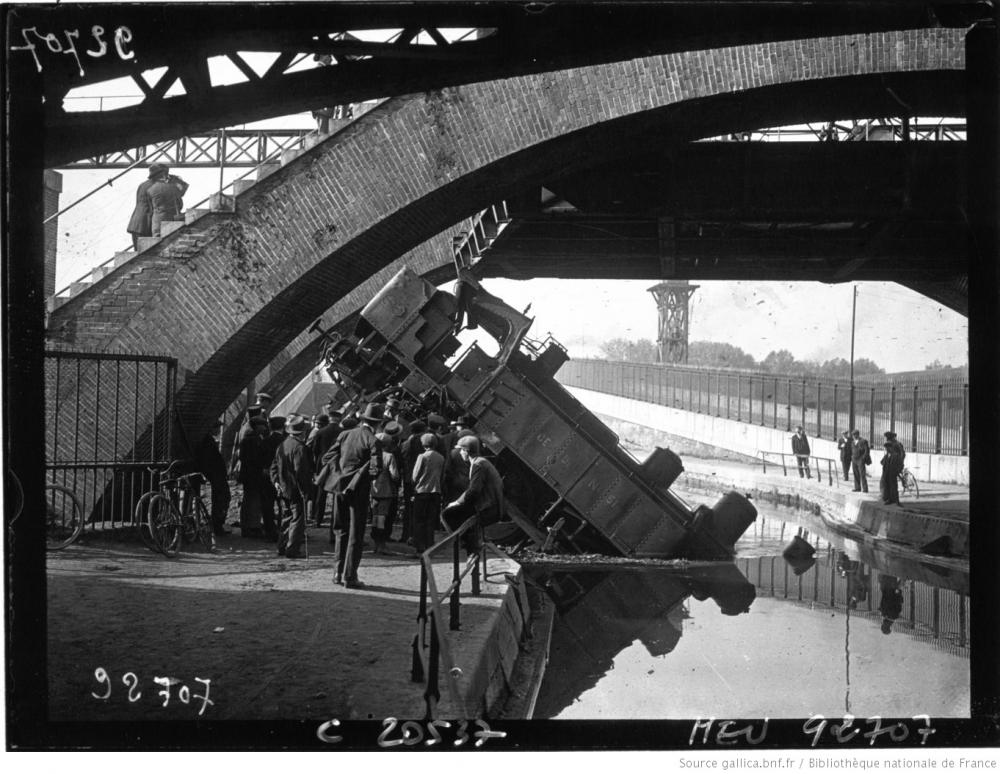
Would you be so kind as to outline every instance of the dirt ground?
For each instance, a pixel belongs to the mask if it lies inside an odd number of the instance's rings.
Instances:
[[[397,555],[373,555],[367,546],[359,574],[367,588],[352,591],[334,584],[334,556],[326,528],[308,530],[308,558],[291,560],[278,557],[272,543],[235,534],[220,538],[214,555],[198,545],[189,545],[174,559],[150,552],[136,537],[115,540],[85,535],[79,543],[47,555],[49,705],[51,720],[296,719],[361,719],[423,716],[422,685],[410,681],[411,653],[419,601],[419,563],[413,549],[395,542],[389,546]],[[462,628],[453,647],[496,609],[506,588],[502,583],[485,585],[482,597],[462,599]],[[446,586],[451,565],[443,562],[434,576]]]

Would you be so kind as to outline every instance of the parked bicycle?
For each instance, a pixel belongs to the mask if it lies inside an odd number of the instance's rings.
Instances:
[[[914,475],[909,469],[904,467],[898,475],[900,487],[900,495],[907,495],[912,494],[914,497],[919,498],[919,490],[917,481]]]
[[[60,485],[50,484],[45,486],[46,516],[46,550],[57,550],[65,548],[74,542],[81,535],[84,525],[83,510],[73,491]]]
[[[205,477],[199,472],[180,474],[174,472],[180,461],[174,461],[162,472],[150,467],[156,481],[155,488],[142,496],[136,506],[135,521],[143,541],[151,549],[172,558],[178,554],[184,543],[201,542],[210,552],[215,550],[214,529],[210,513],[200,494],[200,486]]]

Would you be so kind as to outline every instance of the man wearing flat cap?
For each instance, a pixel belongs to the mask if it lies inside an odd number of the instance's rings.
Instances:
[[[463,542],[468,553],[472,553],[481,547],[480,532],[481,528],[497,522],[502,518],[505,508],[502,479],[494,466],[481,455],[480,441],[475,435],[469,435],[458,439],[456,445],[464,462],[469,466],[469,484],[465,491],[445,507],[441,517],[453,531],[474,514],[477,518],[478,524],[463,536]]]
[[[880,482],[880,490],[884,504],[899,504],[898,485],[898,476],[903,470],[905,455],[905,450],[893,431],[886,431],[884,435],[884,455],[881,461],[882,471]]]
[[[277,548],[278,554],[289,559],[302,558],[305,535],[305,503],[311,499],[314,467],[312,455],[305,442],[307,419],[295,413],[286,418],[287,435],[277,450],[270,468],[271,479],[280,498],[282,507],[282,521]]]
[[[369,403],[359,418],[359,425],[340,434],[323,459],[323,465],[330,465],[333,472],[327,480],[326,489],[335,495],[334,523],[335,551],[337,556],[335,582],[349,588],[364,587],[357,574],[363,553],[365,531],[369,510],[371,483],[381,470],[382,450],[375,433],[384,415],[382,404]]]

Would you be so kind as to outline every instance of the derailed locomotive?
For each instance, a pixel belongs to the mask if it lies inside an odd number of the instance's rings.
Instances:
[[[322,359],[334,380],[359,401],[393,393],[416,403],[456,406],[475,419],[475,430],[504,477],[508,516],[529,539],[547,550],[632,557],[730,559],[735,542],[756,517],[756,509],[736,491],[726,494],[712,507],[691,508],[668,489],[683,469],[680,459],[668,449],[657,448],[641,465],[619,445],[617,437],[553,378],[569,355],[552,337],[538,343],[526,337],[532,320],[485,291],[468,270],[461,271],[454,295],[441,290],[405,267],[363,309],[350,332],[328,334]],[[456,356],[464,318],[469,329],[480,327],[496,341],[497,351],[490,356],[476,341]]]

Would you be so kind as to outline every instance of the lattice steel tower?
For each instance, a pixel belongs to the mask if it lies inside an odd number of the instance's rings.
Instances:
[[[659,321],[657,345],[658,355],[658,362],[675,363],[686,363],[688,359],[689,329],[689,302],[693,292],[700,286],[691,284],[686,280],[667,280],[647,289],[653,295],[658,307]]]

